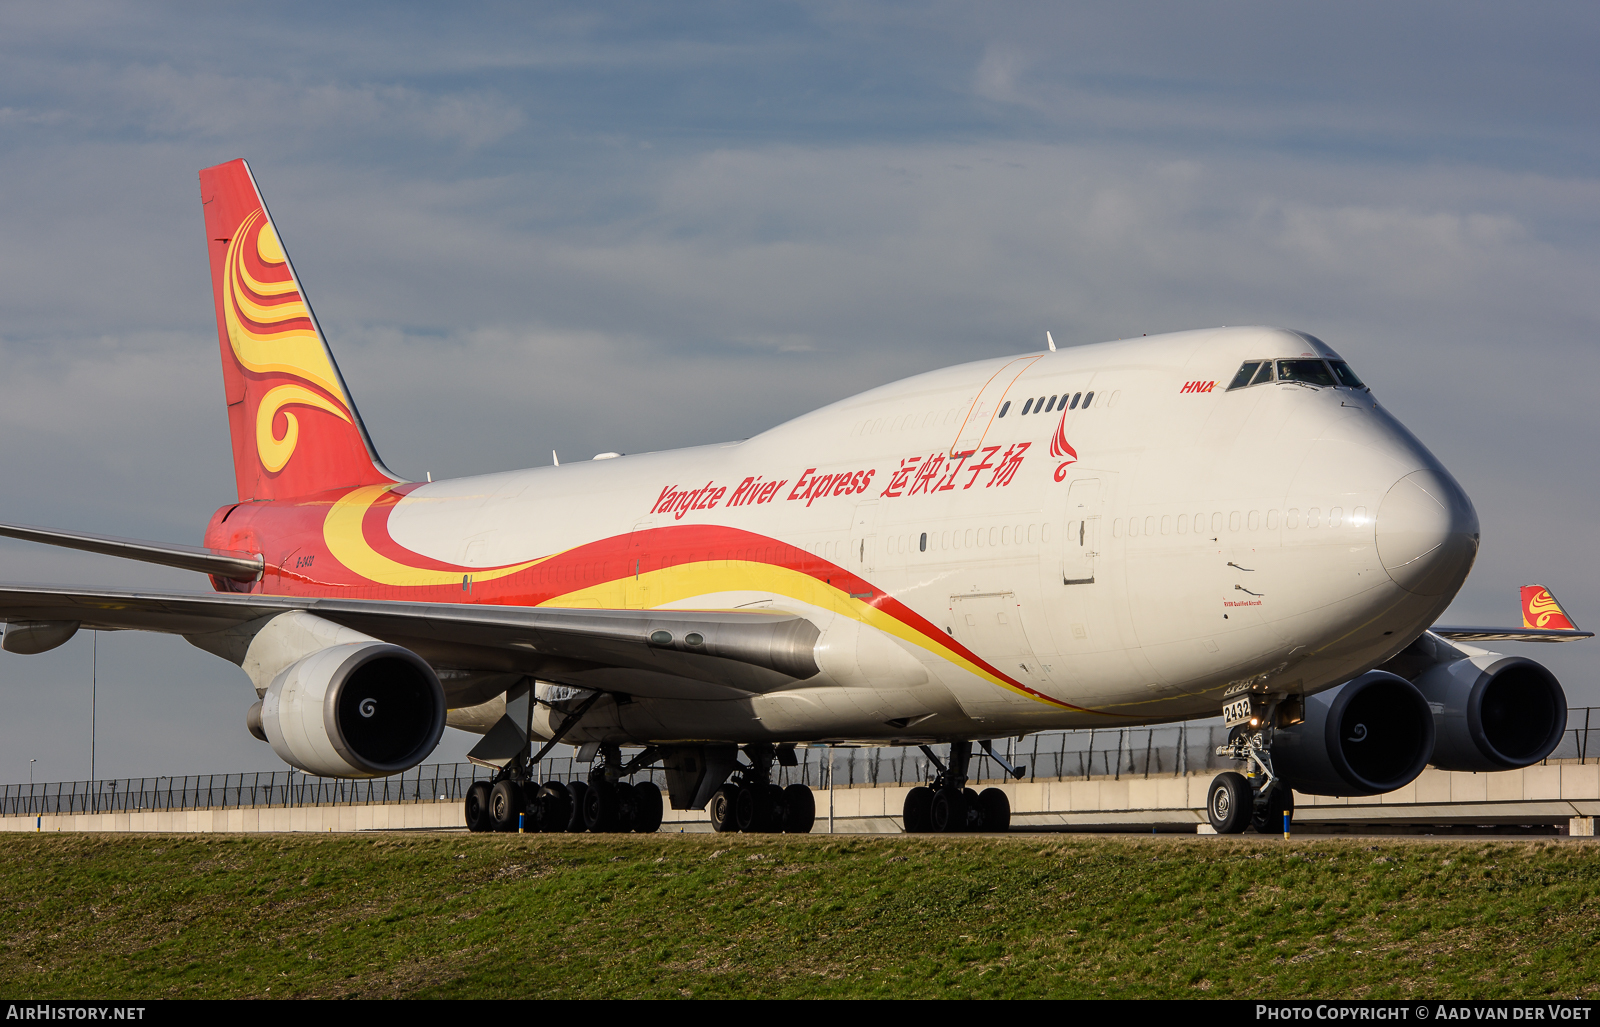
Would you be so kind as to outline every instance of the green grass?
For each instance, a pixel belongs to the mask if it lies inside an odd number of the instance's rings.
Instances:
[[[0,835],[0,997],[462,996],[467,997],[938,997],[1513,997],[1600,996],[1600,848],[1585,843],[1409,840],[1110,838],[1035,835],[987,838],[479,835],[293,836]]]

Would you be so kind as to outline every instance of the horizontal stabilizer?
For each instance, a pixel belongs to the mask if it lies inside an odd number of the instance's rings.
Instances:
[[[0,524],[0,536],[195,571],[230,580],[252,582],[260,579],[264,566],[263,556],[197,547],[185,546],[20,525]]]
[[[1594,637],[1592,632],[1575,630],[1484,627],[1436,626],[1430,629],[1432,633],[1448,639],[1471,642],[1488,641],[1561,642]]]

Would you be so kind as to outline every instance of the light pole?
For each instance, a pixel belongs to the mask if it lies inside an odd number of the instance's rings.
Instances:
[[[31,794],[31,789],[33,781],[34,764],[38,761],[35,759],[29,759],[30,783],[30,796]]]

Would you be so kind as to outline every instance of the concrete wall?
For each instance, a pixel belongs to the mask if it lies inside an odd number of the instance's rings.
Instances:
[[[1600,764],[1554,763],[1519,770],[1479,775],[1430,769],[1405,788],[1379,796],[1354,799],[1296,795],[1295,821],[1302,823],[1553,824],[1600,815]],[[134,812],[0,818],[0,831],[285,832],[464,829],[460,802],[453,801],[385,805]],[[1214,772],[1174,777],[1017,782],[1000,785],[1010,798],[1017,827],[1147,827],[1190,828],[1205,822],[1205,795]],[[837,788],[831,795],[835,830],[851,832],[898,832],[907,786]],[[704,811],[666,811],[664,832],[710,830]],[[817,832],[828,830],[830,794],[816,790]]]

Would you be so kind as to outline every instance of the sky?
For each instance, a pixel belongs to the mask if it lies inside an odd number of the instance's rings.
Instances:
[[[0,520],[192,544],[233,489],[196,171],[242,155],[251,165],[381,455],[402,476],[436,478],[547,463],[552,449],[576,458],[740,439],[827,402],[933,367],[1037,349],[1047,329],[1062,346],[1222,324],[1275,323],[1329,341],[1460,480],[1479,510],[1484,543],[1446,622],[1518,624],[1517,586],[1546,583],[1585,627],[1600,621],[1595,529],[1600,232],[1600,9],[1591,3],[1102,3],[274,4],[266,13],[218,4],[0,3]],[[101,777],[280,769],[281,763],[243,728],[252,693],[243,672],[172,637],[85,633],[48,655],[0,658],[0,782],[87,778],[93,661],[95,771]],[[195,590],[204,584],[184,573],[4,541],[0,581]],[[1505,647],[1553,667],[1575,706],[1600,704],[1600,644]],[[474,739],[452,730],[434,759],[458,760]]]

